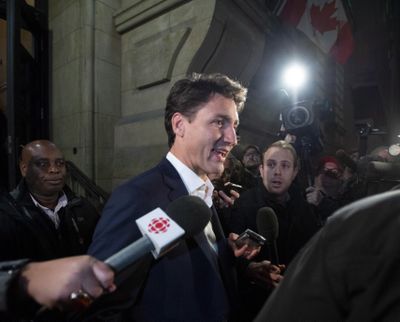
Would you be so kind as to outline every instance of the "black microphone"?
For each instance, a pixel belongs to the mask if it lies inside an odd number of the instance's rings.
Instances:
[[[202,231],[210,220],[211,216],[211,211],[204,201],[198,197],[194,196],[183,196],[171,202],[168,206],[165,212],[158,208],[143,216],[136,220],[136,222],[143,235],[140,239],[127,246],[104,261],[116,272],[120,272],[134,263],[139,259],[151,252],[155,258],[160,257],[177,245],[181,239],[193,236]]]
[[[338,160],[344,165],[351,169],[354,173],[355,172],[358,170],[358,166],[356,162],[342,149],[340,149],[336,151],[335,155]]]
[[[257,217],[257,226],[258,232],[266,238],[266,242],[270,255],[270,259],[272,264],[277,265],[279,264],[279,258],[276,243],[279,233],[279,225],[277,217],[273,209],[269,207],[263,207],[258,210]]]

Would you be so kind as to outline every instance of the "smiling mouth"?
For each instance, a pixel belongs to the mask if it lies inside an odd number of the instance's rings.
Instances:
[[[224,149],[212,149],[212,153],[213,152],[219,155],[220,157],[225,158],[226,158],[227,154],[228,156],[229,151]]]

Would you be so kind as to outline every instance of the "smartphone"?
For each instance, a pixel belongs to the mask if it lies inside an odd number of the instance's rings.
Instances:
[[[263,236],[249,229],[247,229],[242,233],[240,234],[238,238],[235,242],[238,247],[242,247],[246,244],[251,247],[257,247],[262,246],[265,244],[266,240]]]
[[[239,193],[243,190],[243,187],[241,185],[232,183],[230,182],[226,182],[223,186],[222,191],[229,196],[230,195],[230,191],[233,190]]]

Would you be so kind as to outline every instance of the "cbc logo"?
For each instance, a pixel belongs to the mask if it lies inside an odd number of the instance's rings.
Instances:
[[[148,225],[148,231],[151,233],[160,234],[158,233],[163,233],[167,232],[167,231],[170,226],[170,220],[167,218],[160,217],[158,218],[153,218],[149,224]]]

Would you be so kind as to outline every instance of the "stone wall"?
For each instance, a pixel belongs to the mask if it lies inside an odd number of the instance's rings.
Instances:
[[[278,91],[277,72],[289,52],[296,51],[315,61],[315,50],[295,34],[282,33],[277,17],[267,12],[263,0],[79,0],[57,1],[49,1],[53,51],[52,74],[52,126],[53,140],[61,147],[67,158],[73,161],[101,186],[108,191],[127,179],[155,165],[168,150],[163,118],[166,98],[173,83],[190,72],[220,72],[239,80],[249,88],[248,102],[241,116],[240,136],[243,144],[252,143],[264,146],[277,139],[275,134],[279,128],[279,114],[274,97]],[[313,90],[319,93],[324,93],[323,85]],[[317,74],[323,73],[324,66],[320,64],[321,70]]]
[[[57,1],[49,1],[49,25],[51,32],[52,63],[51,68],[52,97],[51,102],[51,127],[52,139],[61,148],[67,159],[71,160],[90,177],[106,190],[111,190],[112,181],[114,143],[114,126],[120,115],[120,37],[114,28],[113,14],[120,6],[120,1],[114,0],[77,0]]]
[[[249,5],[248,1],[200,0],[186,1],[178,0],[156,1],[123,1],[121,9],[115,16],[116,29],[121,35],[121,63],[123,67],[121,75],[121,118],[115,128],[114,185],[155,165],[167,152],[167,137],[164,129],[163,118],[166,98],[173,83],[187,74],[193,72],[221,72],[240,80],[245,84],[249,84],[262,58],[264,39],[265,17],[256,2]]]

